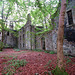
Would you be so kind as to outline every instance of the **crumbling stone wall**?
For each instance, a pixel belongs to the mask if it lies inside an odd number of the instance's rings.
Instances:
[[[27,22],[24,26],[24,27],[21,28],[19,32],[18,43],[18,48],[21,49],[35,49],[35,36],[34,32],[35,34],[34,28],[35,27],[31,25],[30,15],[28,13],[28,18]]]
[[[63,45],[64,53],[66,54],[73,55],[74,57],[75,53],[75,41],[74,43],[75,35],[75,0],[72,0],[72,2],[71,0],[67,6],[65,16],[65,20],[64,25],[65,23],[64,28],[64,41]],[[57,39],[58,29],[58,24],[59,20],[58,17],[55,18],[56,28],[52,31],[51,35],[52,34],[53,50],[56,51],[57,51],[57,41],[56,43]],[[72,11],[72,15],[70,14],[71,15],[73,20],[73,24],[69,24],[69,20],[68,13],[67,12],[71,10]]]
[[[2,39],[2,33],[0,31],[0,42]]]
[[[41,37],[42,39],[41,35],[37,35],[36,38],[36,49],[41,49],[42,50]]]
[[[7,47],[17,47],[17,37],[13,35],[15,34],[11,32],[13,31],[16,32],[13,30],[9,30],[11,31],[4,31],[3,34],[4,34],[3,37],[3,41],[4,45],[7,45]]]
[[[51,31],[47,33],[45,33],[45,44],[46,50],[53,50],[53,46],[52,35],[52,31]]]
[[[20,49],[42,49],[42,51],[44,46],[45,50],[52,50],[56,52],[57,52],[57,40],[58,28],[58,24],[59,20],[57,16],[55,19],[56,27],[54,30],[47,32],[41,35],[40,33],[40,35],[36,35],[37,32],[35,32],[35,27],[31,25],[31,22],[29,17],[28,20],[25,26],[24,27],[25,30],[24,33],[22,31],[21,34],[19,30],[19,37],[18,41],[20,42],[18,46]],[[74,5],[75,7],[75,0],[72,0],[72,2],[69,2],[69,3],[66,10],[65,17],[65,24],[64,22],[65,26],[63,27],[65,27],[64,31],[66,32],[67,29],[71,29],[75,30],[75,10]],[[75,42],[71,42],[66,39],[68,38],[65,38],[66,34],[65,33],[63,46],[64,52],[65,54],[74,55],[75,55]],[[68,12],[69,10],[73,10],[72,11],[73,24],[69,25],[67,10]],[[24,35],[24,41],[23,38],[23,33]],[[21,42],[20,39],[20,35],[21,37]],[[24,42],[24,46],[23,48],[23,44]],[[34,32],[33,33],[33,34],[30,33]],[[21,30],[23,30],[22,28]],[[42,39],[43,38],[45,39]]]

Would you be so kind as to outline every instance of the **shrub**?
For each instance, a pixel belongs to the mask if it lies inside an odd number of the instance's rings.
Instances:
[[[55,54],[55,52],[53,51],[47,51],[46,49],[45,53]]]
[[[46,50],[45,53],[49,53],[50,52]]]
[[[53,51],[48,52],[51,54],[55,54],[55,52]]]
[[[65,70],[65,69],[60,70],[56,65],[56,67],[53,71],[52,69],[52,74],[55,75],[68,75],[68,74]]]
[[[72,61],[68,58],[67,59],[66,64],[67,64]]]
[[[20,49],[18,49],[14,48],[15,51],[20,51]]]

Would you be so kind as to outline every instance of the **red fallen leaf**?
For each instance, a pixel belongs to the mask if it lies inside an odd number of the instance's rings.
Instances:
[[[2,73],[0,73],[0,75],[2,75]]]
[[[2,57],[6,56],[4,55],[7,54],[9,55],[7,56],[11,55],[12,57],[13,53],[15,57],[17,54],[18,57],[17,58],[18,60],[25,59],[28,63],[27,62],[26,66],[18,68],[16,71],[17,72],[13,75],[34,75],[35,73],[39,73],[39,75],[43,75],[45,71],[49,72],[47,71],[52,70],[52,67],[55,68],[57,64],[56,62],[57,62],[56,54],[51,54],[42,52],[28,51],[25,50],[25,52],[20,52],[22,51],[16,52],[12,49],[5,49],[4,51],[3,49],[3,53],[2,51],[0,54],[2,53],[2,55],[1,57],[0,55],[1,59],[0,57],[1,64],[0,65],[1,68],[2,67],[1,69],[0,67],[0,73],[2,70],[3,67],[1,66],[3,66],[2,64],[3,62],[7,62],[7,60],[3,60]],[[65,68],[69,75],[75,75],[75,64],[72,63],[75,63],[74,59],[75,61],[75,57],[70,59],[73,61],[67,65],[66,64],[66,59],[64,63],[65,64]],[[48,65],[46,64],[50,61],[48,60],[51,60],[51,63],[47,64],[49,65],[45,67],[45,65]],[[9,60],[13,59],[11,58],[9,59],[8,60]],[[8,66],[9,65],[4,65],[4,66]],[[68,66],[69,64],[69,68]]]

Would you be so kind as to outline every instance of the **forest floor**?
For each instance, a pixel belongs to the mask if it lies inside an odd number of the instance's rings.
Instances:
[[[57,64],[56,61],[57,63],[56,59],[57,61],[56,54],[51,54],[43,52],[38,52],[34,51],[26,50],[15,51],[14,49],[5,49],[1,52],[0,53],[0,75],[14,75],[12,74],[17,75],[35,75],[35,73],[39,73],[39,75],[48,75],[45,73],[49,72],[55,68]],[[64,61],[65,66],[64,66],[66,71],[67,71],[69,75],[75,75],[75,57],[71,57],[65,56]],[[19,62],[22,60],[26,60],[27,61]],[[16,63],[14,66],[13,63]],[[24,65],[25,64],[27,65]]]

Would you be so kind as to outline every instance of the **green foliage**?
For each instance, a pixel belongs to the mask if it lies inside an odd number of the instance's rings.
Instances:
[[[52,74],[55,75],[70,75],[65,71],[64,67],[61,71],[56,65],[56,67],[53,71],[52,69]]]
[[[47,51],[46,49],[45,53],[55,54],[55,52],[53,51]]]
[[[71,56],[69,56],[69,58],[74,58]]]
[[[53,51],[48,52],[51,54],[55,54],[55,52]]]
[[[45,30],[47,25],[48,30],[49,29],[51,29],[49,28],[53,29],[52,20],[50,19],[54,19],[59,11],[57,11],[57,10],[59,6],[58,7],[59,3],[57,0],[56,1],[54,0],[47,1],[45,0],[40,1],[42,0],[36,0],[35,3],[35,7],[39,7],[35,9],[36,10],[31,11],[31,16],[35,19],[32,19],[32,24],[37,24],[41,26],[41,24],[44,28]],[[44,22],[46,23],[43,23]]]
[[[59,1],[57,0],[49,0],[51,1],[44,0],[40,1],[42,0],[34,0],[34,2],[31,0],[5,0],[4,3],[4,7],[5,5],[4,9],[3,16],[6,18],[2,20],[9,22],[8,21],[8,17],[10,22],[11,20],[13,21],[18,21],[16,23],[14,22],[14,27],[15,25],[14,29],[17,30],[18,30],[23,26],[24,26],[27,20],[27,12],[28,14],[30,10],[32,24],[35,25],[41,26],[40,25],[44,27],[45,30],[46,27],[46,25],[49,30],[50,28],[53,29],[53,25],[51,24],[52,22],[51,23],[51,18],[55,17],[57,15],[54,15],[54,13],[57,14],[54,12],[56,12],[58,5]],[[3,4],[2,3],[4,2],[1,0],[0,4],[2,4],[0,6],[2,7]],[[14,35],[17,36],[18,36],[16,32]],[[12,19],[11,18],[12,15]],[[20,23],[21,22],[23,23]],[[44,22],[46,23],[43,23]],[[8,25],[7,26],[8,28]]]
[[[71,61],[68,57],[66,62],[67,64],[71,62]]]
[[[42,52],[44,50],[37,49],[33,49],[33,51]]]
[[[44,75],[51,75],[51,71],[46,72],[45,70]]]
[[[53,61],[51,60],[49,60],[47,64],[46,63],[45,67],[48,66],[49,68],[49,64]]]
[[[59,1],[57,0],[49,0],[51,1],[43,0],[34,0],[34,2],[31,0],[4,0],[4,7],[3,16],[5,17],[4,20],[5,22],[7,19],[7,22],[9,17],[9,21],[13,20],[11,21],[16,21],[18,22],[14,23],[14,27],[15,25],[14,29],[18,30],[19,29],[23,26],[24,26],[27,20],[27,13],[29,13],[30,11],[32,22],[32,24],[37,25],[35,24],[44,26],[48,25],[49,26],[50,25],[51,26],[49,22],[48,21],[52,22],[50,21],[52,20],[50,20],[53,16],[57,9]],[[1,10],[3,6],[3,0],[1,0],[0,3],[0,4]],[[46,21],[46,23],[42,23],[44,22],[45,19]],[[0,14],[2,14],[2,10],[0,12]],[[22,24],[19,23],[22,22]],[[12,20],[11,18],[12,15]]]
[[[48,53],[50,52],[46,50],[46,51],[43,52]]]
[[[28,62],[24,59],[20,60],[13,60],[17,58],[13,58],[13,59],[7,62],[8,63],[3,63],[9,65],[5,67],[4,68],[2,72],[2,74],[11,75],[13,75],[16,71],[16,69],[19,69],[17,68],[22,67],[26,65],[27,63]]]
[[[3,47],[9,47],[9,45],[7,44]]]
[[[75,6],[72,7],[75,8]]]
[[[3,46],[4,48],[4,43],[0,41],[0,51],[2,51]]]
[[[20,49],[13,49],[16,51],[20,51]]]
[[[2,52],[1,50],[0,52]]]

